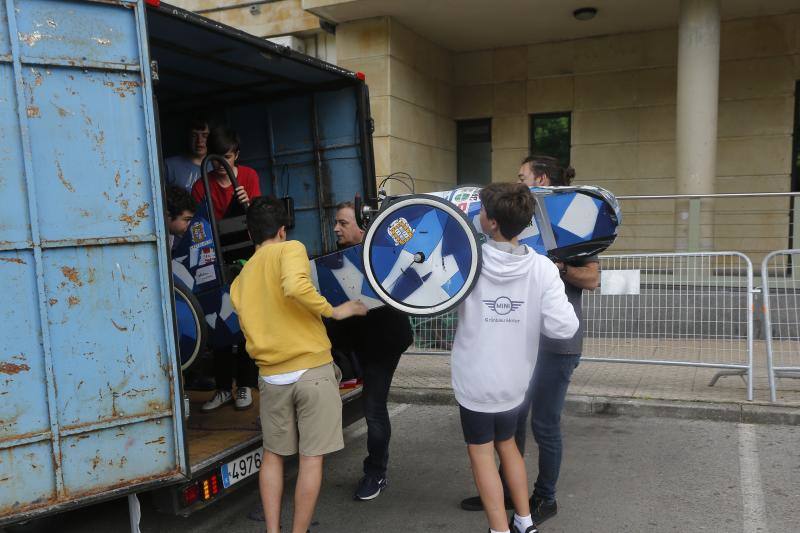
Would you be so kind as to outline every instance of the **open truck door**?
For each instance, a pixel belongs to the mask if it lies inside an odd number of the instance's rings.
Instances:
[[[143,1],[0,0],[0,302],[0,524],[143,490],[185,477],[187,469],[173,315],[149,55]]]

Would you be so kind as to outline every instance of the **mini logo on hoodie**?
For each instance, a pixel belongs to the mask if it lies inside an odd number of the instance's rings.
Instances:
[[[494,300],[483,300],[483,303],[492,311],[499,315],[506,315],[516,310],[522,306],[524,302],[522,301],[512,301],[509,297],[501,296]]]

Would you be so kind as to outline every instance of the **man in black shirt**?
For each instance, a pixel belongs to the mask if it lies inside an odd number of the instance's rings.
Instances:
[[[362,371],[364,412],[367,425],[367,442],[368,454],[363,463],[364,474],[354,494],[354,499],[364,501],[376,498],[387,485],[387,470],[391,429],[387,406],[389,388],[401,355],[413,343],[413,336],[408,317],[388,306],[372,309],[365,317],[355,317],[336,323],[327,323],[329,336],[335,349],[354,353]],[[364,232],[356,223],[354,205],[350,202],[343,202],[337,206],[335,231],[338,246],[342,248],[359,244],[363,241]]]

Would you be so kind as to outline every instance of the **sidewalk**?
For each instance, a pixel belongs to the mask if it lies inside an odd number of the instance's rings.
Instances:
[[[754,402],[746,401],[746,386],[743,378],[738,376],[721,377],[713,387],[707,386],[718,369],[583,361],[575,372],[569,389],[567,410],[583,414],[638,414],[644,416],[666,416],[766,423],[800,424],[800,379],[778,379],[778,400],[776,404],[769,403],[769,389],[764,365],[756,365]],[[393,382],[391,396],[394,401],[409,401],[421,403],[449,403],[453,401],[450,377],[450,358],[446,355],[408,355],[402,357]]]

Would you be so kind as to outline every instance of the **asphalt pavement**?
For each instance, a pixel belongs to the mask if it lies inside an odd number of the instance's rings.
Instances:
[[[647,417],[641,418],[596,416],[565,416],[565,454],[558,496],[559,514],[541,527],[542,532],[641,532],[684,531],[788,533],[800,531],[800,427]],[[388,490],[372,502],[354,502],[351,495],[360,474],[366,439],[363,420],[346,429],[346,449],[327,460],[324,485],[312,531],[318,533],[371,532],[485,532],[488,526],[482,513],[460,511],[458,501],[476,492],[461,434],[457,409],[448,405],[392,404],[393,436]],[[156,514],[142,497],[142,533],[184,532],[263,532],[264,526],[245,517],[257,504],[257,486],[253,485],[186,519]],[[120,500],[60,515],[51,532],[129,532],[126,501]],[[531,438],[526,458],[531,487],[536,473],[536,451]],[[284,492],[291,496],[293,487],[290,479]],[[283,525],[288,528],[288,500]]]

